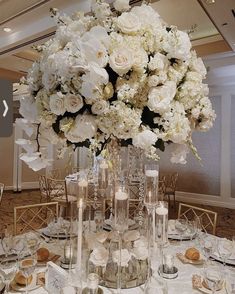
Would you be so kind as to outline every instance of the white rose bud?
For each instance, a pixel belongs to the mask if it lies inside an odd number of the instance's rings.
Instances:
[[[110,61],[109,59],[110,66],[115,72],[121,76],[127,73],[131,68],[133,64],[133,59],[131,50],[130,50],[127,48],[117,48],[117,49],[113,51],[113,52],[110,56]]]
[[[117,0],[113,3],[115,10],[116,10],[121,12],[129,10],[131,6],[129,4],[129,0]]]
[[[65,107],[68,112],[75,113],[80,110],[83,106],[83,100],[81,96],[77,94],[78,95],[71,94],[69,94],[64,97],[65,101],[64,100],[65,106]]]
[[[92,113],[97,114],[95,115],[100,115],[105,113],[107,111],[109,104],[108,102],[104,100],[99,100],[101,101],[98,101],[93,104],[91,109]]]
[[[62,93],[60,92],[55,93],[57,94],[52,94],[50,97],[50,101],[49,105],[50,105],[51,112],[57,115],[62,115],[64,114],[66,110],[65,108],[64,97]]]
[[[110,82],[105,86],[104,91],[104,98],[107,99],[111,99],[109,98],[113,97],[114,91],[113,86],[111,82]]]

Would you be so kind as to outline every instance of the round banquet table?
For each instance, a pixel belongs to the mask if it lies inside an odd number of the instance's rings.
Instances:
[[[201,293],[200,291],[192,288],[192,274],[202,274],[203,265],[198,265],[184,264],[175,256],[175,265],[178,269],[178,277],[174,279],[170,280],[166,280],[168,287],[168,294],[197,294]],[[178,252],[184,252],[188,247],[195,246],[191,241],[183,241],[181,242],[172,242],[166,249],[168,254],[174,255]],[[49,243],[43,242],[43,238],[41,247],[46,247],[52,252],[58,254],[62,256],[63,252],[63,240],[58,241],[56,242],[57,246],[55,246],[55,243]],[[235,267],[226,266],[226,278],[228,282],[235,284]],[[122,292],[124,294],[137,294],[144,293],[144,285],[129,289],[123,289]],[[30,291],[31,294],[42,294],[49,293],[41,286],[40,288]],[[116,293],[116,290],[107,288],[101,287],[104,291],[104,294],[112,294]],[[46,270],[46,267],[39,267],[36,271],[43,272],[41,271]],[[0,254],[3,254],[2,249],[0,245]],[[158,265],[155,264],[153,268],[157,268]],[[224,291],[223,293],[227,294],[229,292]],[[12,293],[21,293],[19,292],[9,292]],[[214,237],[210,236],[213,238],[217,238],[219,237]],[[69,293],[67,290],[66,294]],[[230,292],[235,294],[235,292]],[[157,273],[154,274],[157,275]]]

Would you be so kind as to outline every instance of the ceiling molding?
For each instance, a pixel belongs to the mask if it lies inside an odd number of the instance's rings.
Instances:
[[[6,69],[0,68],[0,78],[8,80],[15,82],[19,81],[22,76],[25,76],[25,74],[13,71]]]
[[[205,56],[213,54],[215,54],[223,52],[229,52],[233,50],[231,48],[225,40],[220,40],[218,41],[212,42],[207,44],[199,45],[193,47],[196,51],[199,57],[200,56]]]
[[[3,21],[1,23],[0,21],[0,26],[5,24],[17,18],[18,17],[23,15],[34,10],[35,9],[51,1],[52,0],[43,0],[39,2],[21,11],[20,11],[14,15],[10,17],[9,17]]]

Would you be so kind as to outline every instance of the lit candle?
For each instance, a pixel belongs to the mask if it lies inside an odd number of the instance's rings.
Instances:
[[[158,171],[156,170],[146,170],[145,173],[146,176],[149,177],[158,177]]]
[[[66,263],[70,263],[73,257],[73,250],[72,245],[69,241],[69,244],[66,244],[64,250],[64,258]]]
[[[168,254],[164,256],[164,260],[166,260],[164,262],[166,266],[167,266],[169,271],[172,270],[172,269],[174,265],[173,260],[173,256],[169,254]]]
[[[168,210],[167,208],[162,205],[164,204],[160,204],[160,206],[156,208],[156,212],[158,215],[163,217],[162,232],[163,236],[162,234],[162,239],[165,243],[167,241],[166,238],[166,234],[165,236],[166,230],[166,215],[168,214]]]

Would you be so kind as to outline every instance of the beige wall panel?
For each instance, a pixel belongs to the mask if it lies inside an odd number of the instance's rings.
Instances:
[[[7,186],[12,186],[13,184],[13,164],[14,144],[13,146],[14,138],[14,133],[11,137],[5,138],[0,138],[0,182],[4,183]]]
[[[212,103],[217,115],[217,118],[213,127],[209,132],[203,133],[195,132],[193,136],[193,141],[202,159],[202,166],[192,154],[188,155],[187,165],[173,164],[169,162],[171,146],[166,153],[161,153],[160,168],[160,174],[170,173],[175,172],[179,172],[179,179],[177,189],[178,191],[211,195],[220,195],[220,177],[221,143],[220,145],[221,137],[221,97],[212,97]]]

